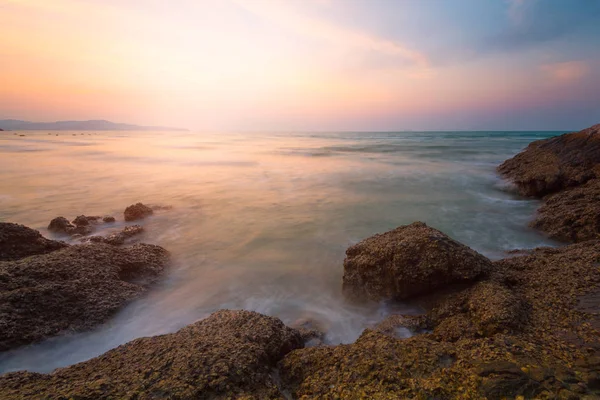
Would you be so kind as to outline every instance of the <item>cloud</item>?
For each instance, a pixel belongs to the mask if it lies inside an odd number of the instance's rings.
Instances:
[[[507,14],[510,20],[513,24],[518,25],[522,23],[525,17],[525,0],[507,0],[508,6]]]
[[[239,6],[267,20],[295,33],[320,40],[336,46],[368,52],[375,51],[384,55],[397,57],[410,62],[413,66],[424,69],[428,68],[430,63],[427,57],[418,51],[398,42],[371,35],[361,31],[340,26],[332,23],[322,18],[311,16],[289,7],[290,2],[276,2],[261,0],[246,1],[242,0],[232,0]],[[318,3],[323,3],[323,0],[318,0]],[[303,4],[310,5],[310,1]],[[330,6],[332,3],[327,2]]]
[[[542,65],[540,68],[545,75],[554,83],[573,83],[579,81],[586,76],[587,76],[590,71],[590,67],[585,61],[567,61],[569,62],[564,62]]]

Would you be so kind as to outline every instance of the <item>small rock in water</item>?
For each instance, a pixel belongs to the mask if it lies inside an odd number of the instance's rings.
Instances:
[[[50,223],[48,227],[48,230],[52,232],[61,233],[68,233],[76,227],[70,223],[65,217],[60,216],[53,219]]]
[[[114,217],[110,216],[105,216],[102,218],[103,222],[107,223],[111,223],[116,221],[116,219]]]
[[[146,217],[153,214],[153,209],[141,203],[139,203],[130,206],[125,209],[124,214],[125,221],[132,221],[145,218]]]

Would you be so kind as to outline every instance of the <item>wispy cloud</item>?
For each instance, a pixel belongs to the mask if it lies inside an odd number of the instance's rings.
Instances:
[[[585,61],[569,61],[567,62],[563,62],[543,65],[540,67],[543,73],[545,73],[547,77],[551,82],[564,84],[569,83],[573,83],[579,81],[586,76],[587,76],[590,71],[590,66]]]
[[[232,0],[239,6],[267,20],[295,33],[321,40],[340,47],[357,49],[370,52],[375,51],[385,55],[398,57],[408,61],[416,67],[425,69],[429,67],[430,63],[426,55],[404,44],[369,34],[358,30],[337,25],[325,19],[301,13],[289,7],[289,3],[260,0],[247,1],[239,0]]]

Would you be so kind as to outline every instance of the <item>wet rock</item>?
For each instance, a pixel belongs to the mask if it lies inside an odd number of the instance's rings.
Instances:
[[[77,226],[88,226],[92,224],[98,223],[101,218],[102,217],[96,216],[88,216],[83,215],[76,217],[74,221],[72,222]]]
[[[394,337],[401,339],[410,337],[416,334],[422,333],[431,329],[431,324],[428,318],[424,315],[390,315],[374,327],[373,330]]]
[[[0,262],[0,351],[36,342],[61,333],[86,330],[104,322],[129,301],[143,294],[150,285],[156,281],[165,269],[169,252],[158,246],[141,244],[123,248],[102,244],[72,245],[47,254],[33,256],[14,261]]]
[[[481,392],[488,400],[496,399],[513,398],[520,395],[529,398],[533,397],[539,387],[539,383],[530,379],[520,367],[513,362],[505,361],[494,361],[476,367],[476,372],[483,378],[480,387]]]
[[[104,216],[102,219],[104,223],[112,223],[116,221],[116,219],[114,217],[110,216]]]
[[[11,223],[0,222],[0,261],[6,261],[15,260],[29,256],[49,253],[69,246],[63,242],[50,240],[45,238],[37,231],[22,225]]]
[[[139,225],[132,225],[125,228],[119,232],[111,234],[105,237],[99,236],[93,236],[88,238],[88,241],[99,243],[104,243],[117,246],[118,245],[123,245],[128,239],[132,237],[140,234],[144,232],[144,228]]]
[[[57,217],[52,220],[48,226],[48,230],[52,232],[70,234],[76,227],[70,223],[66,218],[61,216],[62,217]]]
[[[483,282],[476,285],[470,292],[467,303],[468,315],[473,322],[478,334],[482,336],[490,336],[502,332],[504,333],[511,332],[519,327],[525,318],[525,307],[521,300],[510,290],[504,286],[494,282]]]
[[[491,261],[468,247],[457,242],[441,232],[421,222],[416,222],[410,225],[402,226],[384,234],[378,234],[360,242],[347,250],[344,265],[343,287],[345,294],[355,298],[366,298],[374,300],[391,299],[405,299],[412,296],[429,293],[452,284],[475,281],[485,275],[491,268]]]
[[[326,328],[313,319],[301,318],[294,322],[291,327],[297,330],[300,334],[302,338],[303,342],[306,346],[316,346],[323,345],[326,333]]]
[[[498,167],[498,171],[513,182],[521,193],[526,196],[542,197],[546,195],[583,184],[592,179],[600,178],[600,123],[579,132],[572,133],[533,142],[523,151],[514,157],[506,161]]]
[[[45,375],[25,372],[11,373],[0,376],[0,391],[3,399],[44,398],[112,399],[135,398],[140,400],[161,398],[166,399],[284,399],[278,387],[272,371],[285,354],[303,345],[299,332],[285,326],[279,319],[262,315],[254,312],[221,310],[207,318],[184,328],[175,333],[154,337],[137,339],[91,360]]]
[[[556,193],[545,198],[545,203],[538,211],[537,217],[530,225],[535,228],[547,233],[550,238],[567,242],[578,242],[600,238],[600,179],[594,179],[581,186]]]
[[[141,203],[138,203],[130,206],[125,209],[124,214],[125,221],[133,221],[141,219],[153,214],[153,209]]]

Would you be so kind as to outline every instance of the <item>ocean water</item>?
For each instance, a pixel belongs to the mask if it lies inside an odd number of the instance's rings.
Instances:
[[[125,227],[121,214],[126,206],[136,202],[173,206],[142,222],[147,230],[140,240],[160,245],[172,251],[173,262],[164,280],[140,300],[135,301],[94,331],[55,338],[42,343],[0,354],[0,372],[25,369],[46,372],[91,358],[135,338],[172,332],[221,308],[248,309],[279,317],[287,324],[309,318],[327,330],[327,343],[352,343],[364,329],[394,312],[414,313],[420,311],[406,304],[367,304],[358,306],[345,302],[340,289],[346,248],[364,238],[415,221],[423,221],[492,258],[500,258],[509,250],[554,244],[528,227],[539,202],[515,196],[495,172],[495,167],[524,148],[531,141],[555,135],[561,132],[257,133],[89,132],[35,132],[0,132],[0,220],[25,224],[55,239],[46,229],[51,218],[61,215],[71,219],[78,215],[114,215],[120,220],[113,229]]]

